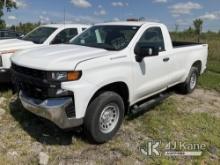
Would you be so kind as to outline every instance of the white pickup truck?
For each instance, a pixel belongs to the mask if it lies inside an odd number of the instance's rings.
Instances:
[[[14,53],[20,50],[48,45],[65,43],[67,42],[80,33],[89,27],[88,25],[76,24],[70,24],[66,25],[62,24],[52,24],[48,25],[44,25],[40,26],[32,31],[22,38],[20,39],[9,39],[1,40],[0,43],[0,82],[10,82],[10,69],[11,65],[10,58]]]
[[[142,101],[154,95],[161,93],[169,88],[178,84],[184,93],[190,93],[195,89],[197,82],[198,76],[204,72],[206,68],[208,49],[208,44],[203,44],[176,42],[172,42],[168,31],[165,25],[159,23],[141,22],[119,22],[115,23],[108,23],[98,24],[90,28],[72,40],[70,44],[51,46],[24,51],[18,53],[12,57],[12,65],[14,81],[19,89],[19,97],[24,107],[31,112],[35,114],[51,121],[63,129],[82,126],[90,139],[97,143],[103,143],[111,139],[118,130],[126,113],[128,113],[130,108],[138,104]]]

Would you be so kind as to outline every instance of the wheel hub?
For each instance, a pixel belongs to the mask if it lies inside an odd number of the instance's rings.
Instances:
[[[106,133],[108,133],[112,131],[116,126],[118,122],[119,118],[119,108],[117,104],[110,104],[106,106],[105,106],[100,116],[99,123],[99,127],[101,132]]]
[[[197,76],[196,73],[194,73],[191,75],[190,82],[190,88],[193,89],[195,88],[197,80]]]

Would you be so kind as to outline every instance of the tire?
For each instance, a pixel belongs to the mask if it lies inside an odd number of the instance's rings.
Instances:
[[[195,89],[197,85],[199,75],[198,68],[196,67],[192,67],[186,80],[186,81],[178,86],[179,91],[183,94],[188,94],[192,93]]]
[[[89,105],[87,109],[85,118],[84,123],[84,131],[88,138],[92,143],[101,144],[110,140],[116,134],[120,127],[122,123],[124,117],[125,109],[123,100],[120,95],[114,92],[108,91],[100,93],[97,97],[95,97]]]

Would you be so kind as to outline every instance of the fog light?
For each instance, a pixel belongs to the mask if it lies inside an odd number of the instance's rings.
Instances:
[[[58,89],[56,92],[56,96],[69,96],[74,94],[70,91],[63,89]]]

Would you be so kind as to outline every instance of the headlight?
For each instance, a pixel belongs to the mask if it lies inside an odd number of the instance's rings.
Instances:
[[[82,72],[80,71],[73,71],[65,72],[61,71],[63,72],[51,72],[51,79],[54,81],[62,81],[60,82],[65,81],[72,81],[79,80],[81,78]]]

